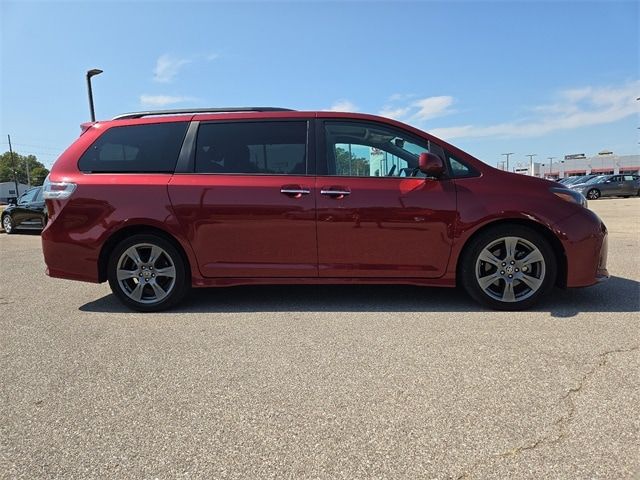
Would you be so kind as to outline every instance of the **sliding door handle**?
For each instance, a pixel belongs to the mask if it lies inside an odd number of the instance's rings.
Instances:
[[[344,198],[346,196],[350,195],[351,193],[350,189],[342,186],[330,186],[328,187],[322,187],[320,192],[322,196],[323,195],[338,199]]]
[[[305,195],[310,194],[310,189],[299,185],[286,185],[281,187],[280,193],[284,194],[293,198],[299,198]]]

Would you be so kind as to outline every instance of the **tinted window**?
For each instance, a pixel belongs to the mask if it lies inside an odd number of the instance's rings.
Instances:
[[[18,203],[21,204],[26,204],[32,202],[38,193],[39,189],[38,188],[34,188],[25,192],[19,199]]]
[[[82,156],[79,161],[80,170],[86,172],[148,172],[173,173],[188,124],[187,122],[177,122],[175,123],[165,123],[117,127],[113,127],[106,131]]]
[[[453,177],[467,177],[476,175],[475,171],[461,161],[455,157],[449,154],[449,161],[451,168],[451,172]]]
[[[307,122],[253,122],[209,123],[200,125],[196,145],[195,170],[199,173],[271,174],[283,174],[302,175],[306,174],[307,130]]]
[[[439,146],[407,136],[401,131],[389,128],[380,124],[349,122],[325,122],[326,153],[327,159],[328,174],[340,176],[386,176],[391,177],[426,176],[417,169],[419,153],[430,151],[435,154],[443,157],[443,151]]]

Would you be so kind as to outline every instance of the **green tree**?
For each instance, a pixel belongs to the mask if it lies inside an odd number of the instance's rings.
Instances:
[[[370,176],[370,165],[367,159],[359,157],[352,153],[350,155],[349,151],[340,147],[336,147],[336,175]]]
[[[13,182],[15,179],[15,171],[17,174],[17,181],[23,184],[27,184],[27,164],[29,169],[31,185],[36,186],[41,185],[46,177],[50,172],[42,163],[38,161],[36,156],[32,155],[23,156],[14,151],[12,159],[11,153],[7,151],[0,156],[0,182]]]

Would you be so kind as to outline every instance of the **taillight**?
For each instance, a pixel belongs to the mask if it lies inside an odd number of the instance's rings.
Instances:
[[[71,182],[50,182],[48,176],[43,183],[43,197],[45,200],[50,199],[50,200],[57,199],[68,199],[72,194],[75,190],[77,185]]]

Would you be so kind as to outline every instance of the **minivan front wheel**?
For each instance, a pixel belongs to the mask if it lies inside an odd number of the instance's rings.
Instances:
[[[131,237],[118,244],[111,253],[108,264],[108,278],[110,286],[113,292],[124,304],[133,309],[147,312],[167,309],[175,305],[183,299],[189,290],[189,285],[185,262],[177,249],[170,242],[159,236],[150,234],[139,234]]]
[[[557,268],[555,255],[547,240],[533,229],[519,225],[504,225],[482,233],[471,241],[463,256],[460,270],[461,282],[471,297],[480,303],[495,309],[504,310],[522,310],[530,307],[549,291],[555,282]]]

